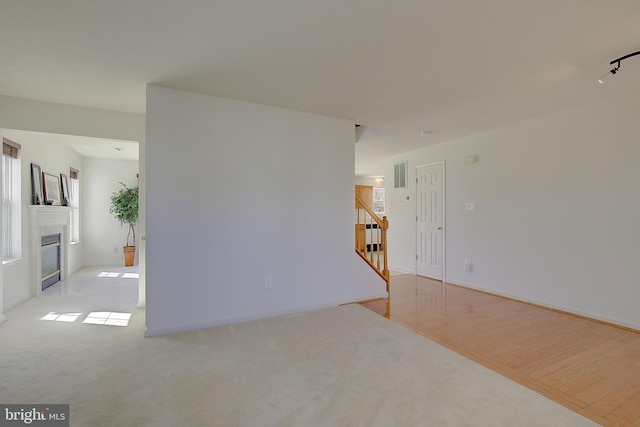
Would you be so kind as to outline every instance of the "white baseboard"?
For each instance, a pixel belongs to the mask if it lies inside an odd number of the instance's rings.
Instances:
[[[520,296],[499,291],[474,284],[465,283],[460,281],[453,281],[445,278],[446,283],[480,291],[495,295],[530,304],[579,316],[598,321],[631,329],[640,331],[640,324],[635,322],[631,322],[619,319],[616,319],[601,315],[588,312],[578,309],[555,304],[530,298],[527,298]]]
[[[11,303],[4,307],[3,312],[6,312],[14,308],[30,299],[32,297],[29,295],[27,295]]]
[[[249,315],[228,318],[214,319],[210,321],[178,325],[165,328],[151,328],[147,327],[143,336],[148,337],[167,335],[220,326],[234,324],[249,321],[299,313],[309,311],[339,306],[345,304],[355,302],[350,300],[344,300],[321,304],[280,310]],[[389,297],[386,291],[381,294],[372,294],[367,296],[359,297],[357,301],[362,301]]]
[[[395,271],[400,273],[409,274],[415,274],[415,271],[411,269],[407,269],[390,266],[389,265],[389,270]]]

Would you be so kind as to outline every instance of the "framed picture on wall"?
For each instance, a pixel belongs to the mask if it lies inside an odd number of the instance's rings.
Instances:
[[[385,188],[373,188],[373,211],[377,214],[385,214]]]
[[[40,205],[44,204],[43,188],[42,181],[42,174],[40,166],[31,162],[31,170],[32,192],[32,205]]]
[[[68,180],[66,175],[64,174],[60,174],[60,178],[62,193],[62,197],[61,202],[63,206],[69,206],[70,196],[68,185]]]
[[[44,196],[45,204],[50,205],[61,205],[60,188],[59,178],[53,174],[43,173],[43,178]]]

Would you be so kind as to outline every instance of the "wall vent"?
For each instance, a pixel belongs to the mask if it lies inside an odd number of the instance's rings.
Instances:
[[[407,161],[400,162],[394,163],[394,189],[405,188],[407,187]]]

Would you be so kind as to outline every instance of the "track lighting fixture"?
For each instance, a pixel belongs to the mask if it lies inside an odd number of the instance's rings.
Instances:
[[[615,59],[610,62],[610,66],[616,64],[616,66],[609,71],[598,80],[600,84],[604,84],[605,80],[612,75],[613,75],[617,74],[620,70],[621,66],[621,62],[625,59],[638,55],[640,55],[640,51],[637,51],[623,56],[619,58]]]
[[[618,66],[616,67],[615,67],[606,73],[600,78],[599,77],[598,81],[600,84],[604,84],[606,80],[607,79],[611,76],[616,74],[620,69],[620,67]]]

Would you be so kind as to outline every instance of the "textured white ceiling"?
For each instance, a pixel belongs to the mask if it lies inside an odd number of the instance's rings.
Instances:
[[[3,132],[3,136],[15,141],[20,142],[27,140],[39,143],[52,144],[52,143],[65,145],[74,150],[84,157],[109,159],[118,160],[139,160],[139,149],[138,142],[96,138],[26,131],[21,130],[5,129]]]
[[[364,125],[356,149],[358,174],[379,174],[375,159],[629,91],[640,91],[640,57],[624,61],[621,74],[603,86],[596,83],[612,59],[640,49],[640,2],[636,0],[485,0],[481,2],[466,0],[394,0],[248,0],[242,1],[178,0],[94,1],[81,0],[0,0],[0,94],[4,95],[122,111],[144,113],[146,83],[349,119]],[[420,137],[422,130],[433,132]]]

